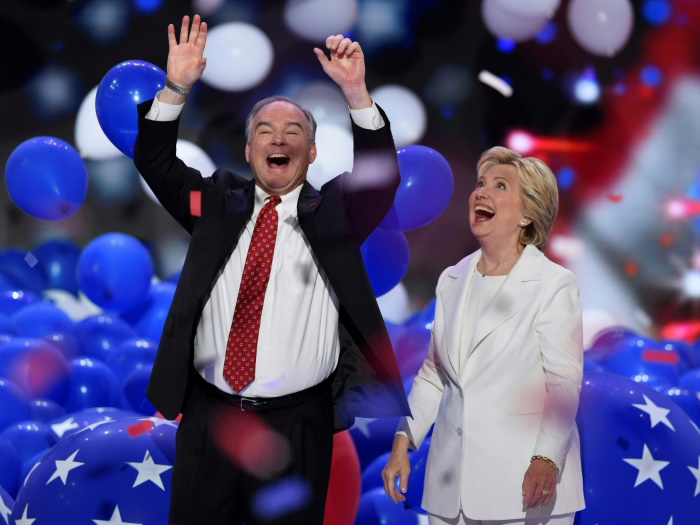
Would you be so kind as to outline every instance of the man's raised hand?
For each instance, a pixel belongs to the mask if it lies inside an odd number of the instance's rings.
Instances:
[[[357,109],[371,106],[372,102],[365,84],[365,66],[364,55],[359,43],[339,34],[330,36],[326,40],[326,47],[330,53],[330,59],[326,56],[325,52],[319,48],[313,49],[324,71],[342,90],[351,108]]]

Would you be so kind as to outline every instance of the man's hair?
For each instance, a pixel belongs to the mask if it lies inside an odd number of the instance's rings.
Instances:
[[[250,136],[252,123],[256,115],[266,106],[275,102],[286,102],[300,109],[305,116],[307,121],[309,132],[309,141],[314,143],[317,125],[312,113],[304,108],[297,102],[290,98],[278,95],[265,98],[255,104],[248,115],[245,125],[245,131],[246,141],[250,142]]]
[[[520,194],[526,216],[531,219],[531,223],[522,229],[520,240],[521,244],[533,244],[541,250],[545,248],[558,208],[559,198],[556,178],[548,166],[542,161],[534,157],[523,157],[518,153],[505,147],[497,146],[484,152],[477,163],[478,175],[481,176],[496,165],[509,165],[515,168],[521,188]]]

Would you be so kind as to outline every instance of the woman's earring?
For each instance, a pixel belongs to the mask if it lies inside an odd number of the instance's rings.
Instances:
[[[519,223],[519,224],[521,227],[525,227],[526,225],[526,223],[524,219],[522,219]]]

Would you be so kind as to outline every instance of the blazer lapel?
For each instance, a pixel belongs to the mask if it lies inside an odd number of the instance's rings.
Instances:
[[[254,180],[240,188],[225,190],[225,205],[226,211],[224,219],[223,237],[220,248],[220,254],[225,256],[231,252],[242,230],[251,216],[254,205]]]
[[[534,289],[526,284],[528,282],[541,280],[541,270],[542,254],[535,246],[527,245],[520,258],[478,321],[468,350],[467,357],[471,354],[488,335],[518,312],[533,299]]]

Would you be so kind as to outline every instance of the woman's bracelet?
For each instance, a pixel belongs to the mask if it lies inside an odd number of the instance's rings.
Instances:
[[[554,461],[547,457],[540,455],[533,455],[531,458],[531,462],[537,459],[543,460],[544,461],[553,467],[558,474],[559,470],[559,469],[557,465]]]
[[[179,86],[173,83],[166,77],[165,79],[165,83],[166,87],[179,94],[185,96],[190,92],[191,88],[192,87],[187,87],[187,88]]]

